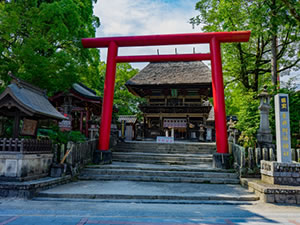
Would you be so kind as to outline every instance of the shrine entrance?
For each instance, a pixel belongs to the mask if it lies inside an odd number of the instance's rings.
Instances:
[[[106,75],[104,89],[104,95],[102,109],[102,115],[101,119],[99,145],[96,154],[100,161],[111,161],[111,152],[109,152],[109,140],[110,136],[113,102],[115,80],[116,66],[117,63],[132,62],[153,62],[176,61],[192,61],[211,60],[213,99],[214,103],[215,121],[216,139],[217,153],[225,154],[228,153],[226,119],[224,93],[220,44],[226,42],[248,42],[250,37],[250,31],[236,31],[234,32],[193,33],[189,34],[148,35],[142,36],[112,37],[102,38],[86,38],[82,39],[82,43],[85,48],[108,48]],[[210,53],[202,54],[185,54],[163,55],[150,55],[128,56],[118,56],[118,47],[125,47],[147,46],[166,45],[183,45],[186,44],[210,44]]]

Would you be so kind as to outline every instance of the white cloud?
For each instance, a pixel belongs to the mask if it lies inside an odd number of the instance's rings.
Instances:
[[[98,0],[98,1],[94,8],[94,14],[100,18],[101,24],[96,33],[96,37],[119,36],[144,35],[153,34],[166,34],[187,33],[200,32],[200,28],[192,29],[191,25],[188,23],[189,19],[198,13],[194,10],[197,0],[114,0]],[[209,48],[205,45],[192,46],[156,46],[144,48],[125,48],[119,49],[119,55],[130,55],[155,54],[158,47],[161,54],[170,54],[175,52],[174,48],[178,48],[178,53],[193,53],[193,47],[196,47],[196,52],[207,52]],[[101,59],[106,61],[107,50],[105,49],[101,49]],[[133,64],[134,67],[142,68],[146,64]]]

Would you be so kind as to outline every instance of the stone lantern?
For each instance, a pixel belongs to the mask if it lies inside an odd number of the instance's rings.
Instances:
[[[205,131],[204,126],[205,125],[201,124],[199,126],[199,141],[205,141],[204,136]]]
[[[269,124],[269,111],[271,107],[270,104],[270,96],[267,92],[267,86],[264,86],[264,90],[259,94],[260,101],[260,105],[258,108],[260,112],[260,126],[257,133],[257,138],[258,146],[261,148],[265,147],[268,148],[272,147],[272,137],[271,130]]]

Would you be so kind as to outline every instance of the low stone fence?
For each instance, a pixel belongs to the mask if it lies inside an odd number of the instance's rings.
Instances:
[[[47,154],[52,153],[52,142],[49,140],[26,139],[22,139],[14,138],[16,139],[11,138],[7,139],[8,138],[2,138],[4,139],[0,139],[0,153],[13,153],[34,154]]]
[[[81,168],[87,164],[92,162],[93,158],[93,154],[96,148],[97,148],[98,140],[96,139],[94,140],[89,140],[85,142],[81,143],[76,143],[70,142],[69,141],[67,145],[63,144],[58,145],[58,144],[54,145],[53,151],[54,153],[53,162],[57,164],[60,164],[64,158],[66,159],[62,162],[68,165],[71,169],[77,170]],[[75,171],[70,171],[73,172]]]
[[[229,143],[229,152],[233,154],[234,166],[235,168],[240,170],[241,176],[255,175],[259,175],[260,173],[261,164],[261,160],[268,161],[276,161],[277,156],[276,155],[276,149],[268,148],[245,148],[238,145],[237,144]],[[292,160],[295,162],[300,162],[300,149],[292,149]]]
[[[4,139],[0,139],[0,180],[11,181],[22,181],[36,179],[47,176],[49,173],[50,166],[52,163],[53,154],[52,153],[52,142],[49,140],[14,139],[10,138],[11,139],[2,138]]]

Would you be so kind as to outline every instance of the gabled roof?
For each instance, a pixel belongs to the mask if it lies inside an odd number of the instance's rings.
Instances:
[[[211,85],[211,72],[207,65],[206,65],[201,61],[194,61],[190,62],[155,62],[150,63],[135,76],[128,81],[127,80],[126,86],[130,86],[159,85],[179,85],[190,84],[195,85],[199,84],[200,85],[207,84]]]
[[[33,116],[41,118],[49,118],[61,120],[66,119],[63,115],[56,110],[48,100],[45,91],[42,90],[32,85],[13,77],[14,79],[12,82],[4,91],[0,96],[0,110],[9,112],[10,107],[15,107],[24,113],[29,116]]]
[[[99,96],[97,96],[95,91],[89,88],[81,83],[74,83],[71,90],[80,95],[86,98],[93,100],[97,100],[101,101],[103,99]]]

